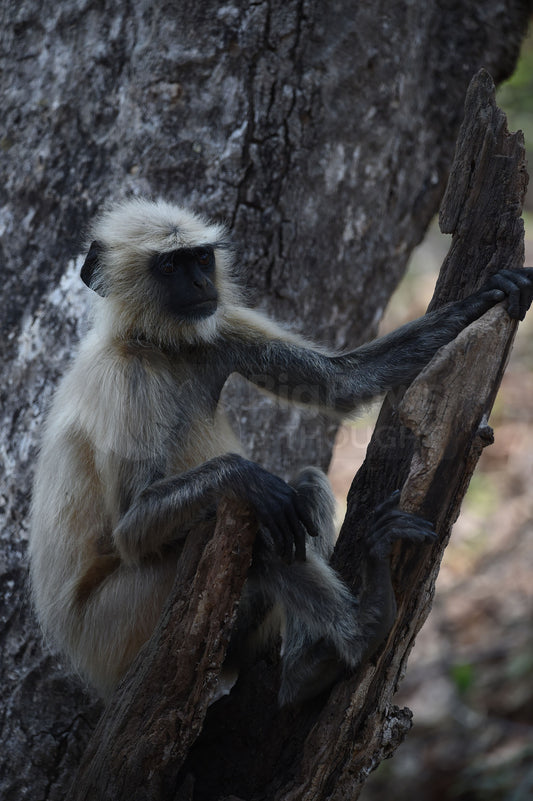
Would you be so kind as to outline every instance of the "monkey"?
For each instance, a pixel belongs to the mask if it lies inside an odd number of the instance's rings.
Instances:
[[[510,317],[522,320],[533,299],[533,268],[499,270],[480,290],[347,353],[330,352],[289,331],[265,315],[249,307],[236,268],[233,247],[226,227],[173,203],[136,198],[113,205],[96,220],[81,274],[93,300],[93,322],[55,393],[44,427],[34,480],[29,552],[33,602],[45,637],[67,655],[74,669],[107,700],[154,630],[171,589],[183,545],[202,521],[214,519],[220,498],[236,498],[250,506],[258,522],[258,533],[227,656],[227,679],[221,678],[221,693],[229,691],[241,664],[275,632],[281,639],[280,705],[300,703],[329,687],[342,670],[357,668],[387,635],[396,614],[387,559],[392,543],[399,539],[421,544],[435,540],[432,524],[398,509],[398,492],[378,506],[362,546],[371,571],[364,593],[356,597],[329,564],[335,537],[333,495],[326,475],[310,466],[289,483],[248,458],[227,421],[219,399],[229,375],[236,373],[269,393],[338,417],[352,414],[361,404],[395,387],[408,385],[438,349],[494,305],[504,300]]]

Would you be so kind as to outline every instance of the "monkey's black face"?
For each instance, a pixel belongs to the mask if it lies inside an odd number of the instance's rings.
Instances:
[[[207,245],[189,249],[179,249],[154,256],[150,265],[153,276],[161,288],[163,305],[175,317],[188,320],[200,319],[210,316],[217,310],[218,295],[215,283],[215,257],[213,248]]]

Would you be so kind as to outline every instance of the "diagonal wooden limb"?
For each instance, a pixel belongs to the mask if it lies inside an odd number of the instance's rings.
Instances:
[[[220,668],[224,658],[238,602],[251,560],[256,523],[247,510],[234,503],[224,502],[221,507],[214,533],[212,524],[197,528],[194,537],[187,538],[171,596],[155,633],[142,650],[107,707],[89,743],[69,795],[70,801],[152,801],[169,798],[181,765],[202,727],[208,706],[215,692]]]

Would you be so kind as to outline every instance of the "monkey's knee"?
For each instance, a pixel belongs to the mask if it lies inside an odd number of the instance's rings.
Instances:
[[[346,664],[342,661],[333,645],[323,637],[320,640],[297,652],[286,653],[282,660],[282,673],[278,699],[280,706],[291,704],[299,705],[305,701],[317,696],[331,687],[343,674],[346,670]]]
[[[290,484],[297,492],[299,497],[303,499],[307,509],[314,522],[318,533],[318,537],[308,539],[308,545],[324,558],[329,559],[333,550],[336,537],[335,522],[336,503],[329,480],[321,469],[310,466],[301,470]]]

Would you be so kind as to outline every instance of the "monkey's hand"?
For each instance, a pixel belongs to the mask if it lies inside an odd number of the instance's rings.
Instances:
[[[241,498],[250,503],[257,517],[260,526],[269,532],[276,550],[283,560],[289,563],[295,559],[303,562],[306,558],[305,545],[306,535],[318,536],[315,525],[307,510],[305,503],[299,498],[297,491],[282,479],[270,473],[254,463],[250,463],[251,467],[242,483]]]
[[[513,319],[523,320],[533,300],[533,268],[521,268],[519,269],[502,269],[493,275],[472,298],[478,298],[485,301],[488,309],[500,301],[506,301],[506,306],[509,316]]]
[[[393,542],[399,539],[405,539],[412,542],[431,543],[435,542],[437,537],[432,524],[428,521],[418,516],[399,510],[397,507],[401,493],[398,489],[387,499],[376,507],[371,527],[366,537],[366,541],[370,556],[377,559],[383,559],[389,556]]]

